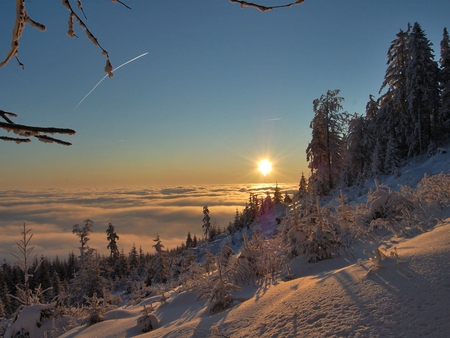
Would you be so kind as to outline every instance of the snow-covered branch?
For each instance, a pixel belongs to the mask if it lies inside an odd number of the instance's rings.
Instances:
[[[288,3],[281,5],[269,6],[265,6],[245,1],[237,0],[230,0],[231,3],[239,3],[242,9],[243,8],[248,7],[255,8],[262,12],[268,11],[279,8],[292,7],[292,5],[297,5],[301,4],[305,1],[303,0],[298,0],[294,2]]]
[[[70,12],[68,21],[69,29],[67,34],[71,37],[75,37],[75,33],[73,27],[73,18],[77,21],[81,28],[85,30],[87,37],[91,40],[94,45],[99,47],[102,51],[102,54],[106,56],[106,64],[104,69],[110,78],[113,76],[113,69],[111,64],[109,58],[108,52],[99,44],[98,40],[91,32],[83,21],[75,12],[70,4],[69,0],[62,0],[63,6],[67,8]],[[82,12],[84,16],[84,9],[83,11],[82,5],[80,0],[78,0],[78,7]]]
[[[12,57],[17,57],[19,45],[19,41],[26,23],[28,23],[32,26],[41,30],[45,32],[46,28],[44,25],[37,22],[31,19],[28,15],[25,8],[25,0],[16,0],[16,18],[13,30],[10,50],[9,51],[5,60],[0,63],[0,68],[6,65]],[[18,65],[21,65],[20,61]]]
[[[4,119],[7,122],[0,122],[0,127],[8,132],[12,132],[18,135],[23,137],[19,138],[3,136],[0,136],[0,139],[4,141],[13,141],[17,143],[25,143],[30,142],[29,136],[30,138],[32,136],[38,138],[41,142],[50,143],[57,143],[63,145],[71,145],[71,143],[54,138],[47,135],[40,135],[43,134],[60,134],[75,135],[75,130],[66,128],[44,127],[39,127],[17,124],[16,124],[8,117],[17,117],[17,115],[13,113],[7,112],[0,110],[0,117]]]

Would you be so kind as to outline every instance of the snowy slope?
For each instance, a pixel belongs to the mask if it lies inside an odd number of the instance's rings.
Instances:
[[[368,272],[375,264],[365,259],[362,265],[353,262],[342,268],[344,259],[330,260],[308,265],[308,275],[284,282],[247,287],[236,296],[249,299],[213,316],[205,313],[207,304],[205,300],[196,301],[197,295],[184,292],[177,294],[173,292],[169,301],[158,308],[155,313],[161,324],[156,330],[142,335],[142,337],[209,337],[214,333],[229,337],[424,337],[447,337],[450,330],[450,217],[444,224],[427,233],[405,241],[397,246],[399,261],[391,257],[382,262],[382,267]],[[114,311],[107,314],[107,320],[93,326],[76,328],[61,337],[132,337],[139,334],[135,327],[142,305],[131,308]],[[301,273],[303,263],[293,263],[293,273]]]

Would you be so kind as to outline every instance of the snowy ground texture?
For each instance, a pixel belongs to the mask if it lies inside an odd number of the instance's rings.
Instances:
[[[108,312],[105,321],[89,327],[82,326],[67,333],[61,337],[131,337],[139,335],[144,337],[343,337],[447,337],[450,331],[450,217],[442,226],[438,226],[434,230],[397,244],[399,263],[395,257],[385,258],[380,268],[368,272],[375,264],[365,259],[361,265],[343,258],[311,264],[292,261],[292,274],[302,276],[289,281],[247,287],[236,296],[249,299],[213,316],[206,313],[207,300],[196,300],[197,295],[193,293],[172,293],[169,300],[154,312],[160,323],[156,330],[143,334],[135,327],[143,305]]]
[[[135,336],[152,337],[371,337],[450,337],[450,210],[444,210],[441,217],[444,221],[431,231],[412,238],[390,238],[381,250],[386,256],[379,268],[363,253],[364,249],[373,249],[373,247],[357,248],[354,257],[349,256],[309,264],[299,257],[290,263],[293,280],[270,280],[246,287],[234,295],[241,300],[225,311],[212,315],[207,312],[208,300],[197,300],[197,293],[172,291],[167,302],[159,306],[154,313],[160,323],[152,332],[142,333],[136,324],[144,305],[159,300],[161,296],[155,296],[134,307],[122,308],[107,313],[105,321],[89,327],[83,326],[66,333],[63,337],[131,337]],[[450,171],[450,155],[446,153],[413,163],[404,168],[399,178],[386,177],[382,182],[394,187],[398,184],[415,186],[426,172],[431,175]]]

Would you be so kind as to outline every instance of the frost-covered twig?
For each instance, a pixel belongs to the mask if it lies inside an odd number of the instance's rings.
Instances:
[[[25,26],[28,23],[33,27],[37,28],[42,31],[46,30],[45,26],[33,20],[29,17],[25,8],[25,0],[16,0],[16,18],[13,30],[10,50],[9,51],[5,60],[0,63],[0,68],[6,65],[12,57],[16,57],[18,55],[19,43],[21,37]],[[23,65],[19,61],[19,65]]]
[[[269,6],[265,6],[245,1],[237,0],[230,0],[230,2],[235,3],[239,3],[242,9],[243,8],[248,7],[255,8],[262,12],[269,11],[274,9],[288,7],[292,7],[292,5],[297,5],[301,4],[305,1],[303,0],[297,0],[297,1],[281,5]]]
[[[8,117],[17,117],[17,115],[13,113],[0,110],[0,116],[7,122],[0,122],[0,127],[8,132],[12,132],[25,138],[17,138],[2,136],[0,136],[0,139],[4,141],[13,141],[17,143],[23,143],[30,142],[29,137],[33,136],[37,138],[42,142],[49,143],[53,143],[53,142],[64,145],[71,145],[71,143],[54,138],[47,135],[41,135],[41,133],[46,134],[64,134],[71,135],[76,134],[74,130],[66,128],[44,127],[39,127],[17,124],[16,124]]]
[[[99,44],[98,40],[91,32],[83,21],[74,11],[70,4],[69,0],[62,0],[63,6],[67,8],[70,12],[68,21],[69,29],[67,35],[73,38],[75,35],[73,27],[73,19],[75,18],[78,23],[80,27],[84,29],[88,38],[92,41],[94,45],[99,47],[102,51],[102,54],[106,56],[106,64],[104,69],[110,78],[113,76],[113,69],[111,64],[109,58],[108,52]],[[80,7],[81,2],[78,0],[79,6],[82,11],[82,7]],[[83,13],[84,15],[84,10]]]

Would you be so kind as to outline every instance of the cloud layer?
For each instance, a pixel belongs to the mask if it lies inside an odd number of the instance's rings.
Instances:
[[[237,208],[240,212],[246,204],[250,191],[264,197],[267,191],[273,192],[275,184],[249,184],[245,185],[215,185],[148,188],[98,189],[82,189],[14,190],[0,191],[0,228],[3,234],[0,238],[0,259],[12,260],[10,253],[18,253],[16,242],[20,240],[20,229],[25,222],[28,229],[32,229],[33,237],[30,244],[35,247],[33,253],[50,257],[57,255],[65,259],[70,252],[78,252],[78,238],[71,232],[74,224],[82,224],[86,218],[94,221],[93,233],[88,246],[98,249],[100,253],[107,253],[106,229],[109,223],[113,224],[120,238],[118,242],[119,248],[128,253],[134,243],[138,248],[142,246],[143,252],[153,252],[153,240],[158,233],[166,248],[175,247],[185,241],[188,231],[201,237],[202,231],[203,206],[208,205],[212,223],[223,228],[233,219]],[[297,189],[297,184],[278,184],[282,191],[291,194]]]

